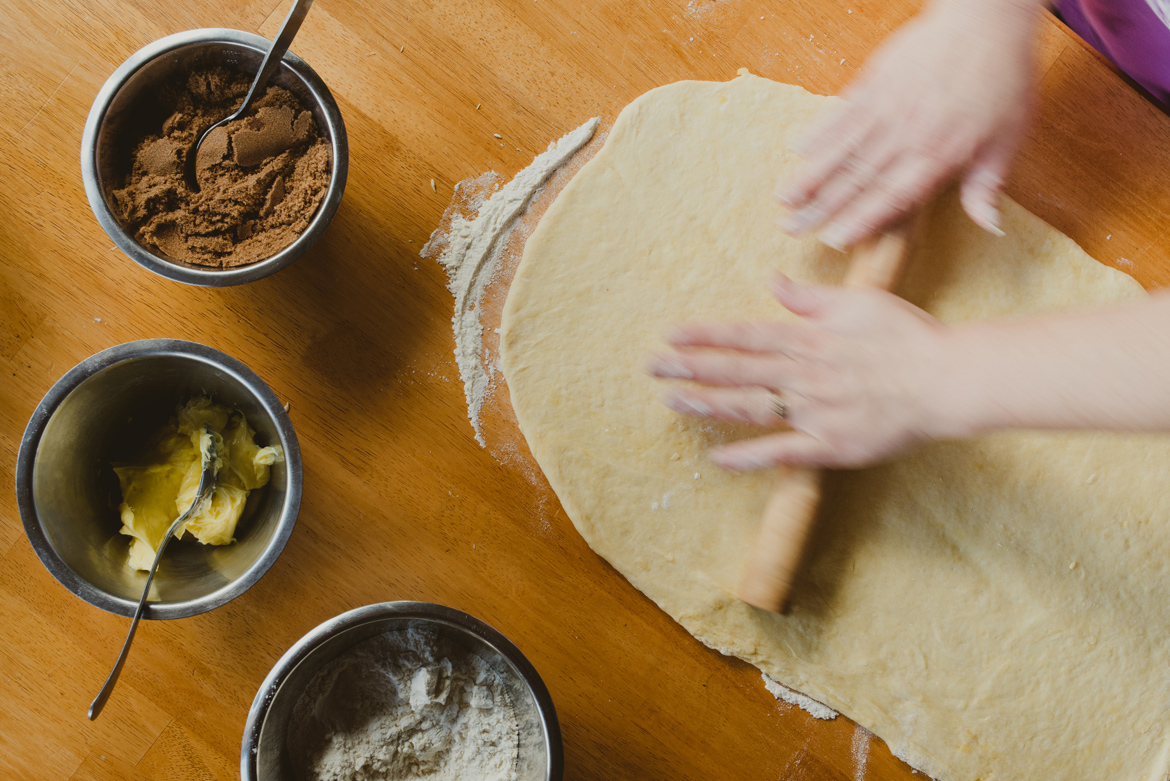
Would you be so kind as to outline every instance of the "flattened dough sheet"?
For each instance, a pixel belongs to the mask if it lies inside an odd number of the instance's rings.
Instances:
[[[602,149],[567,185],[530,238],[507,300],[502,331],[502,365],[523,434],[574,524],[592,548],[703,643],[751,662],[778,680],[833,707],[882,737],[899,757],[941,781],[1008,779],[1160,781],[1166,777],[1170,654],[1170,442],[1161,436],[1011,434],[929,448],[884,467],[834,476],[809,565],[797,588],[794,615],[781,617],[752,609],[732,596],[775,473],[730,476],[704,456],[710,445],[750,432],[677,416],[657,400],[662,387],[641,369],[673,321],[785,317],[764,286],[776,269],[800,280],[840,283],[847,258],[814,242],[789,239],[779,231],[773,187],[799,163],[789,147],[795,132],[833,100],[746,74],[728,83],[682,82],[653,90],[623,110]],[[990,237],[970,223],[950,196],[935,207],[900,292],[948,323],[1096,305],[1144,296],[1136,281],[1093,260],[1067,238],[1015,204],[1005,203],[1004,238]]]

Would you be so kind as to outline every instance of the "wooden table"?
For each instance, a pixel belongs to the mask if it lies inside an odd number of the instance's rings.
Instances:
[[[19,779],[235,779],[244,717],[260,682],[283,651],[317,623],[355,606],[392,599],[428,599],[472,612],[512,638],[541,672],[559,708],[569,779],[911,779],[911,771],[875,742],[866,767],[853,766],[854,726],[844,719],[820,723],[765,693],[757,670],[702,647],[586,547],[547,486],[499,463],[473,441],[452,351],[451,300],[441,268],[417,255],[461,180],[491,169],[510,176],[553,140],[595,114],[611,122],[623,105],[652,87],[685,78],[729,80],[739,67],[826,94],[841,90],[877,43],[913,12],[914,3],[879,0],[675,0],[571,2],[564,0],[317,0],[293,48],[329,83],[344,113],[352,148],[348,190],[331,228],[309,255],[273,277],[239,288],[197,289],[154,277],[114,250],[90,212],[81,183],[78,154],[83,121],[99,86],[130,53],[156,38],[190,28],[220,25],[274,35],[288,0],[181,3],[152,0],[1,0],[0,89],[4,154],[0,209],[0,483],[12,487],[19,436],[41,395],[72,365],[103,348],[142,337],[181,337],[209,344],[243,360],[289,402],[304,454],[304,501],[295,534],[274,568],[245,595],[207,615],[143,626],[117,690],[99,722],[83,715],[116,654],[128,621],[91,608],[51,579],[24,537],[10,488],[0,503],[0,777]],[[1103,261],[1131,272],[1148,286],[1169,281],[1170,122],[1054,20],[1041,33],[1042,96],[1037,119],[1015,171],[1010,193]]]

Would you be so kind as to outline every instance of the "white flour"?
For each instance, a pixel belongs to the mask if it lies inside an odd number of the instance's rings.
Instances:
[[[872,736],[870,732],[860,725],[856,725],[852,741],[852,753],[854,764],[854,781],[863,781],[866,774],[869,753]]]
[[[456,342],[455,355],[465,389],[469,417],[479,443],[486,448],[480,424],[480,410],[491,389],[493,381],[485,365],[481,324],[478,311],[484,291],[495,272],[499,254],[516,219],[522,214],[537,191],[559,166],[590,140],[599,124],[599,118],[593,118],[552,144],[510,182],[490,197],[471,220],[456,212],[452,214],[448,232],[436,230],[420,253],[425,259],[438,255],[438,261],[448,273],[448,286],[455,298],[453,322]]]
[[[320,670],[302,693],[289,720],[288,741],[298,781],[368,781],[424,779],[428,781],[455,781],[472,778],[482,781],[514,781],[519,748],[518,723],[500,676],[479,657],[424,626],[385,633],[361,642]]]
[[[839,714],[827,706],[801,693],[786,687],[765,673],[762,673],[765,688],[778,699],[801,708],[817,719],[826,720],[835,719]]]

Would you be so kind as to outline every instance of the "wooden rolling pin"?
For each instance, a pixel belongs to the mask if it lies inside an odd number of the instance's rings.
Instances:
[[[791,469],[779,479],[766,504],[755,543],[750,553],[737,595],[743,601],[756,607],[778,613],[787,613],[789,595],[819,508],[824,475],[823,469]],[[914,218],[856,247],[845,283],[845,287],[893,290],[897,285],[910,250],[911,240],[919,220]]]

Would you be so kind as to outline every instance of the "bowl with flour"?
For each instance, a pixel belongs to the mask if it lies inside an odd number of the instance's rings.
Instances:
[[[365,781],[425,779],[429,781],[559,781],[563,773],[563,755],[559,725],[551,697],[535,669],[514,644],[496,630],[466,613],[444,606],[419,602],[388,602],[357,608],[323,623],[297,642],[277,663],[257,692],[247,720],[241,754],[242,781]]]
[[[348,142],[343,120],[329,88],[309,65],[289,51],[245,117],[213,132],[201,147],[196,165],[198,190],[188,186],[182,170],[198,133],[239,106],[271,41],[250,33],[219,28],[187,31],[159,39],[136,52],[111,75],[94,100],[82,137],[81,166],[87,197],[99,223],[118,248],[145,269],[174,280],[199,286],[225,286],[255,281],[289,265],[320,238],[340,205],[348,173]]]

